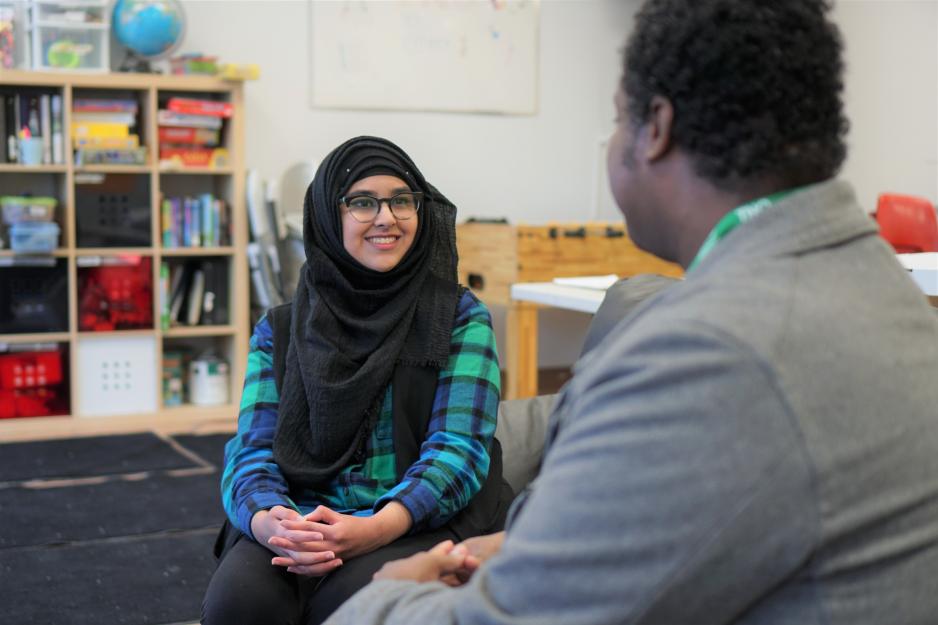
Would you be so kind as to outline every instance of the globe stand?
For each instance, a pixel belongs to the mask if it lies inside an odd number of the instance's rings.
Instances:
[[[128,50],[120,66],[118,71],[122,72],[137,73],[159,73],[152,66],[149,60]]]

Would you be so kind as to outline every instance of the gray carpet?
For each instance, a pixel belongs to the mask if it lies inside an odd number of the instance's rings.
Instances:
[[[14,614],[17,625],[177,624],[198,622],[202,595],[216,564],[210,550],[223,519],[218,487],[224,443],[230,436],[181,437],[171,443],[150,434],[0,445],[0,518],[6,519],[0,539],[0,620]]]

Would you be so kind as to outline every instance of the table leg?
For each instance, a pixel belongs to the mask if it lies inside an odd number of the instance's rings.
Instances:
[[[537,395],[538,353],[538,305],[527,302],[513,301],[508,306],[506,325],[507,355],[507,388],[503,394],[503,399],[515,399],[531,397]]]

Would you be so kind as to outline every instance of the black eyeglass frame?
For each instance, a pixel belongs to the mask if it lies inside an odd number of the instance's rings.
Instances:
[[[424,193],[419,191],[407,191],[394,194],[393,196],[382,198],[377,197],[364,193],[340,197],[339,201],[358,223],[371,223],[375,221],[380,213],[382,204],[386,202],[392,215],[396,220],[405,221],[410,219],[419,212],[422,205]],[[349,207],[349,202],[359,198],[368,198],[377,201],[377,207],[371,219],[363,221],[356,217],[355,212]],[[393,206],[393,200],[402,195],[413,196],[415,203],[414,215],[405,217],[401,217],[397,215]]]

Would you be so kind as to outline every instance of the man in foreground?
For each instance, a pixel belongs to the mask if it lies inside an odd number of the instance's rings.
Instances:
[[[938,320],[857,204],[849,185],[833,180],[845,156],[841,43],[823,0],[647,0],[625,51],[624,74],[615,100],[618,120],[607,163],[614,195],[637,245],[687,268],[687,279],[644,303],[577,364],[574,377],[557,401],[540,477],[515,503],[505,534],[464,545],[441,544],[431,551],[386,565],[375,581],[346,603],[327,623],[664,624],[930,625],[938,614],[935,574],[938,564]]]

